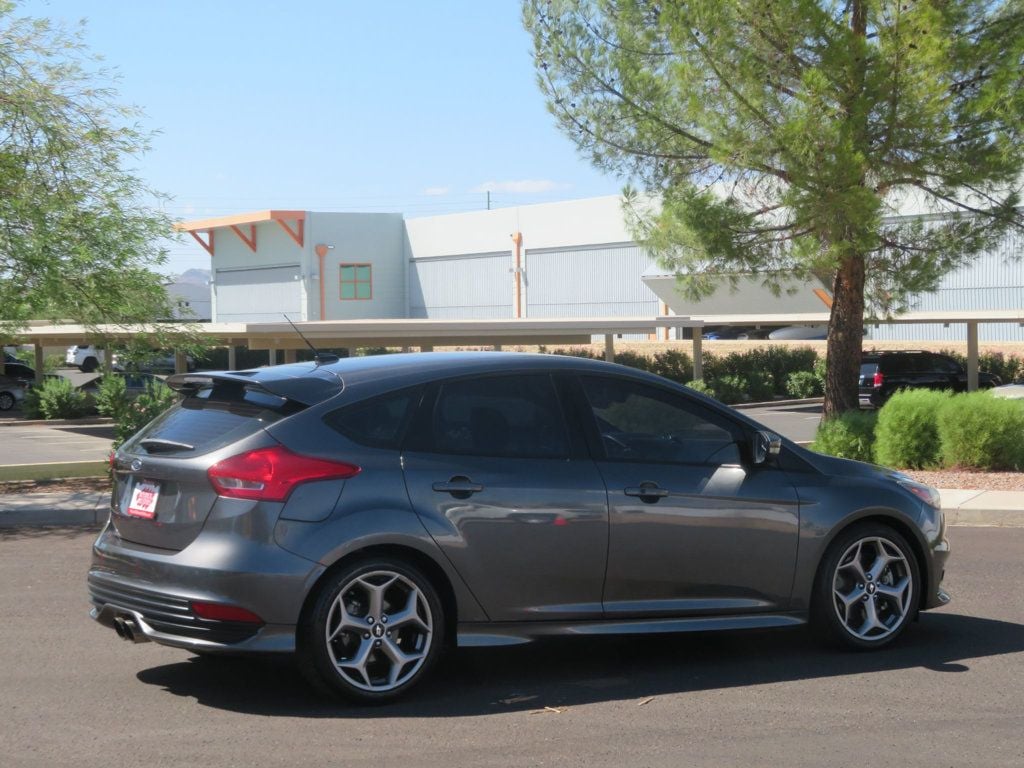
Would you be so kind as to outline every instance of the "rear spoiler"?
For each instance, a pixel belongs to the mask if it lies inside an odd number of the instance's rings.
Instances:
[[[294,372],[300,375],[280,375],[286,366],[279,366],[274,369],[230,372],[222,371],[173,374],[164,381],[173,390],[187,396],[194,395],[203,390],[212,388],[219,383],[238,386],[245,389],[264,393],[294,401],[307,406],[311,406],[329,399],[341,393],[344,388],[344,382],[340,376],[323,368],[304,368]]]

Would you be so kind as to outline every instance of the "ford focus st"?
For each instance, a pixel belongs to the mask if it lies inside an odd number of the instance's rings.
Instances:
[[[426,675],[446,646],[519,644],[542,636],[699,631],[812,625],[824,636],[848,648],[881,648],[895,640],[919,612],[949,601],[941,586],[949,549],[936,491],[877,467],[815,454],[769,432],[736,411],[660,377],[602,362],[547,355],[462,353],[395,355],[285,365],[249,371],[181,374],[167,380],[184,398],[121,447],[113,458],[114,483],[109,521],[95,543],[88,583],[94,619],[131,641],[152,641],[201,653],[295,653],[300,669],[316,686],[363,702],[399,696]]]

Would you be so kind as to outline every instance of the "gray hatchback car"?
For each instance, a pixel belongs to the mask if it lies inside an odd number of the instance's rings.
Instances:
[[[88,582],[95,620],[135,642],[152,641],[205,654],[250,652],[295,653],[301,671],[321,688],[361,701],[384,701],[400,695],[424,677],[447,645],[491,646],[522,643],[544,636],[699,631],[793,626],[809,622],[825,636],[849,648],[879,648],[892,642],[919,613],[949,601],[941,586],[949,550],[936,491],[885,469],[816,454],[767,431],[740,413],[660,377],[607,363],[557,356],[496,353],[393,355],[285,365],[248,371],[174,375],[167,380],[185,398],[122,446],[112,459],[115,480],[109,522],[95,542]]]

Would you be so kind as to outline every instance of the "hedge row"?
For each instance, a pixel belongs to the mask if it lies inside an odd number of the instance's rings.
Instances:
[[[896,468],[954,467],[983,470],[1024,470],[1024,401],[995,397],[987,392],[956,394],[925,390],[907,390],[894,394],[878,413],[847,412],[824,422],[819,427],[814,446],[815,450],[840,457],[873,462]]]
[[[693,382],[692,357],[680,350],[669,349],[649,356],[629,350],[616,352],[615,363],[651,372],[682,384],[687,384],[726,403],[754,402],[771,400],[776,397],[811,397],[820,395],[823,390],[823,368],[819,365],[817,352],[810,348],[794,348],[774,346],[721,356],[705,355],[703,363],[703,378],[700,383]],[[587,348],[550,349],[552,353],[594,359],[602,357]],[[541,347],[540,352],[548,352],[547,348]]]

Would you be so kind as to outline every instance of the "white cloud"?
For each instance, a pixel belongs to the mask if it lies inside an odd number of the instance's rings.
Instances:
[[[524,179],[522,180],[488,181],[478,185],[470,191],[475,193],[492,192],[515,194],[536,194],[568,188],[570,185],[546,179]]]
[[[433,187],[428,187],[423,190],[423,194],[429,196],[444,196],[450,193],[450,186],[431,186]]]

